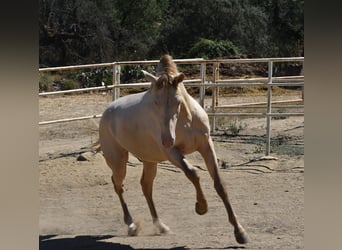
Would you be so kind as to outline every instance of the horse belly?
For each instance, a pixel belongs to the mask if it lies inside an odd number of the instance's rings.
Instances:
[[[153,138],[148,136],[145,134],[137,134],[136,131],[132,131],[127,133],[121,133],[117,137],[118,141],[121,146],[141,160],[143,161],[158,162],[166,160],[167,158],[163,151],[162,151],[160,146],[155,142]]]

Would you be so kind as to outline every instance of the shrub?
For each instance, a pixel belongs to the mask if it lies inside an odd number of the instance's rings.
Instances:
[[[86,69],[80,73],[76,74],[75,78],[74,76],[73,78],[80,83],[80,87],[83,88],[94,87],[103,85],[102,84],[102,82],[109,83],[113,82],[112,81],[112,72],[110,68],[97,68],[93,69]]]
[[[192,47],[189,52],[189,57],[202,57],[206,59],[211,59],[219,57],[230,56],[235,56],[239,54],[239,50],[231,41],[225,40],[212,40],[201,38],[192,46]]]
[[[46,92],[54,90],[52,84],[54,80],[53,75],[52,77],[50,73],[47,73],[43,72],[39,74],[39,92]]]
[[[150,65],[146,66],[134,65],[129,65],[121,67],[121,73],[120,77],[121,83],[127,83],[140,82],[143,78],[144,80],[144,75],[142,72],[142,70],[144,70],[151,73],[155,73],[155,66]]]
[[[75,82],[75,81],[68,79],[62,79],[59,81],[60,89],[61,90],[66,90],[77,89],[78,87],[76,83]]]
[[[49,85],[49,83],[44,81],[40,81],[39,79],[39,92],[46,92],[50,90]]]
[[[139,78],[141,78],[143,77],[142,70],[141,72],[142,68],[140,65],[129,65],[121,68],[121,76],[120,74],[121,79],[120,79],[121,81],[126,83],[133,82],[137,82]]]
[[[237,121],[238,120],[234,120],[234,121],[228,124],[228,127],[226,133],[227,135],[231,134],[229,135],[234,136],[240,135],[239,134],[242,130],[246,129],[247,125]]]

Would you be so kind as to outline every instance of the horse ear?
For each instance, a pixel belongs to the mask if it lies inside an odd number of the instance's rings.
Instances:
[[[174,76],[173,83],[173,84],[177,86],[178,84],[184,80],[185,76],[183,73],[178,74],[175,78]]]
[[[155,84],[156,83],[158,78],[150,73],[144,70],[142,70],[143,73],[146,79],[152,82],[152,84]]]

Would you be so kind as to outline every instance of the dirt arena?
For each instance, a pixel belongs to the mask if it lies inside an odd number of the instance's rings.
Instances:
[[[96,127],[98,123],[97,119],[40,126],[39,156],[40,236],[40,250],[73,249],[105,250],[114,249],[124,250],[137,249],[277,249],[304,249],[304,116],[272,119],[272,130],[271,153],[277,160],[255,160],[264,155],[265,128],[266,124],[265,118],[248,118],[237,121],[243,128],[236,137],[230,134],[229,125],[233,120],[218,119],[219,130],[212,134],[220,166],[220,172],[227,185],[230,199],[240,221],[248,233],[250,241],[247,245],[239,245],[235,240],[232,227],[228,222],[226,212],[222,202],[214,190],[213,183],[199,154],[192,154],[186,157],[198,169],[203,190],[207,198],[209,209],[205,215],[197,215],[195,211],[195,189],[182,172],[167,162],[160,164],[154,186],[154,199],[160,218],[173,231],[167,235],[158,235],[154,230],[147,204],[140,187],[140,178],[143,165],[136,159],[130,156],[125,184],[125,198],[133,217],[142,226],[138,237],[127,237],[127,228],[123,221],[121,207],[110,180],[111,170],[107,167],[101,154],[92,154],[87,147],[97,139]],[[96,93],[88,94],[39,98],[40,121],[97,114],[101,114],[111,99],[110,95]],[[236,97],[220,99],[223,103],[253,102],[265,100],[264,96]],[[290,96],[275,96],[274,100],[297,98],[298,92]]]

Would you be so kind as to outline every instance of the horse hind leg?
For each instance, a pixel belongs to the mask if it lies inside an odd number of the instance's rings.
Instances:
[[[134,222],[130,213],[126,202],[123,195],[124,191],[124,180],[126,176],[126,166],[128,159],[128,152],[114,143],[111,146],[109,151],[107,147],[101,145],[107,165],[111,168],[112,172],[112,177],[111,177],[114,189],[119,198],[122,208],[124,217],[124,221],[128,228],[128,236],[135,236],[139,234],[140,229],[139,225]],[[113,145],[115,146],[113,149]]]
[[[124,221],[125,223],[128,227],[128,235],[131,236],[137,236],[140,229],[138,224],[134,223],[131,215],[128,209],[128,207],[124,199],[123,194],[124,190],[123,189],[123,184],[119,184],[121,183],[117,181],[115,181],[114,175],[112,176],[112,180],[114,187],[115,191],[117,194],[119,198],[123,211],[124,217]]]
[[[140,183],[145,197],[150,210],[151,215],[153,220],[153,223],[161,234],[166,234],[170,232],[170,231],[169,227],[162,222],[159,218],[156,210],[155,207],[152,196],[153,190],[153,182],[157,172],[157,163],[145,162],[143,164],[143,171]]]

